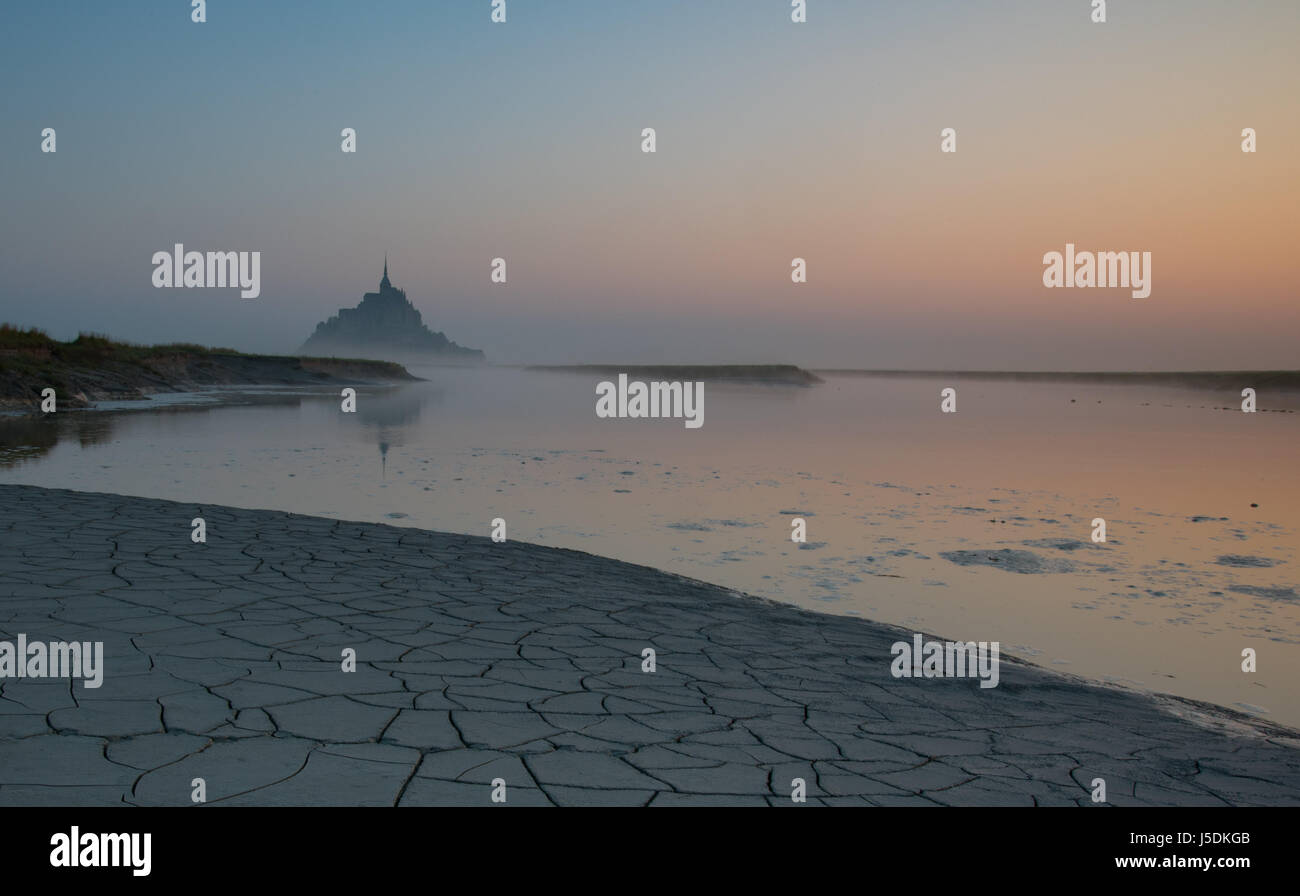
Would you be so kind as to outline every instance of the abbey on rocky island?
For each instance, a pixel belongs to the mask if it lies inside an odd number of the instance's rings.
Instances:
[[[437,362],[480,362],[486,359],[482,351],[457,345],[440,332],[431,331],[423,322],[421,314],[406,297],[405,291],[394,287],[389,279],[386,256],[379,291],[366,293],[356,308],[345,308],[317,326],[315,331],[299,350],[301,355],[367,358],[407,362],[423,360]]]

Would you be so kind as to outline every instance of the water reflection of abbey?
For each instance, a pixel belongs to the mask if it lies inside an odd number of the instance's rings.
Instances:
[[[424,384],[416,384],[370,393],[362,393],[358,398],[356,414],[358,421],[366,430],[371,431],[379,447],[381,462],[381,475],[386,476],[386,461],[390,447],[403,447],[407,441],[407,434],[413,430],[420,419],[426,405],[441,403],[442,391]]]

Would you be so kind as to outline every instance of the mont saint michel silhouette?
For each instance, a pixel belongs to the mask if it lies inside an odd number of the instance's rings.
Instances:
[[[378,292],[365,293],[357,307],[340,309],[336,315],[320,323],[299,350],[303,355],[360,357],[399,361],[481,362],[486,359],[482,351],[457,345],[440,332],[431,331],[423,322],[421,314],[407,298],[404,290],[394,287],[389,280],[386,255],[383,274]]]

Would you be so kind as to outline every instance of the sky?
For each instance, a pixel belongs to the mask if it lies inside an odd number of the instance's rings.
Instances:
[[[792,24],[787,0],[507,0],[507,23],[490,22],[491,2],[210,0],[205,24],[190,22],[190,0],[11,2],[0,39],[0,319],[68,339],[85,330],[137,342],[186,341],[268,352],[294,352],[319,322],[377,287],[383,262],[431,327],[501,363],[795,363],[810,367],[1108,370],[1300,368],[1295,252],[1300,230],[1300,4],[1290,0],[1111,0],[1105,25],[1091,22],[1091,0],[809,0],[806,24]],[[260,251],[262,295],[243,300],[234,289],[154,289],[152,255],[179,242],[196,251]],[[1081,250],[1151,252],[1152,291],[1044,288],[1043,256],[1070,242]],[[341,129],[356,128],[357,153],[341,152]],[[490,282],[494,257],[507,259],[507,283]],[[807,260],[807,283],[791,283],[793,258]],[[41,130],[56,129],[57,152],[41,153]],[[940,152],[942,129],[956,129],[957,152]],[[656,129],[656,153],[642,153],[642,128]],[[1240,151],[1245,127],[1256,129],[1258,152]]]

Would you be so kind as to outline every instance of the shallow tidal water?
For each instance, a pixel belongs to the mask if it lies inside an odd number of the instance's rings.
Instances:
[[[581,550],[659,568],[823,612],[857,615],[953,639],[1001,642],[1003,651],[1090,679],[1206,700],[1300,728],[1300,582],[1295,554],[1300,521],[1300,414],[1260,396],[1261,413],[1245,414],[1225,395],[1147,386],[830,376],[816,387],[708,384],[702,429],[686,429],[682,420],[601,420],[594,415],[596,375],[493,369],[412,369],[428,381],[399,387],[360,387],[357,414],[341,414],[337,390],[309,392],[260,389],[0,420],[0,481],[154,497],[194,504],[214,503],[486,535],[493,517],[505,518],[510,539]],[[940,414],[939,390],[958,388],[958,413]],[[794,518],[807,521],[807,543],[791,543]],[[1258,672],[1240,670],[1245,647],[1258,652]],[[1095,517],[1106,519],[1107,543],[1090,541]],[[177,537],[188,540],[190,513],[176,520]]]

